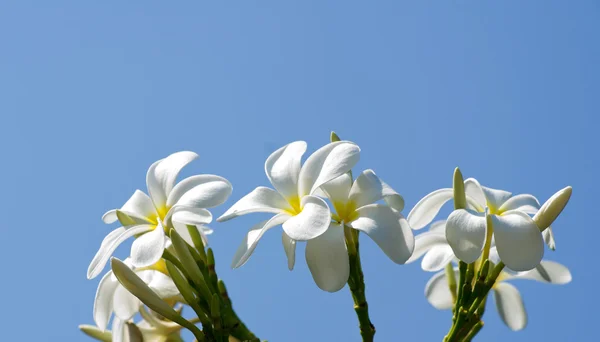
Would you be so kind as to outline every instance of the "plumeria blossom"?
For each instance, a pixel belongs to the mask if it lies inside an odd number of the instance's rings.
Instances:
[[[116,278],[111,270],[106,273],[99,283],[94,303],[93,317],[95,322],[99,329],[106,330],[111,317],[114,314],[112,321],[112,327],[113,341],[119,341],[123,338],[124,332],[124,325],[137,314],[142,306],[142,302],[123,287]],[[176,286],[168,275],[163,260],[149,267],[137,269],[131,265],[131,259],[126,259],[125,263],[132,268],[139,277],[157,294],[164,300],[176,302],[182,300],[179,292]]]
[[[281,224],[283,228],[282,239],[285,251],[288,258],[288,266],[292,270],[295,260],[295,249],[296,241],[304,241],[314,239],[327,231],[331,221],[331,215],[327,202],[315,195],[320,186],[348,172],[359,161],[360,149],[356,144],[346,141],[340,141],[327,144],[313,153],[302,166],[301,159],[308,145],[303,141],[296,141],[284,146],[273,153],[267,158],[265,165],[265,172],[275,190],[265,187],[259,187],[238,201],[217,220],[221,222],[250,213],[262,212],[275,214],[274,216],[253,226],[235,254],[232,267],[236,268],[242,266],[248,259],[255,249],[259,240],[266,231]]]
[[[174,228],[184,237],[190,237],[186,225],[198,226],[201,233],[208,234],[211,230],[203,226],[212,221],[212,215],[207,209],[224,203],[231,193],[232,189],[231,184],[224,178],[214,175],[198,175],[189,177],[176,184],[176,178],[182,168],[198,157],[197,153],[182,151],[171,155],[152,164],[148,171],[146,179],[149,196],[137,189],[130,199],[121,208],[108,211],[103,217],[103,221],[108,224],[118,221],[123,225],[108,234],[102,242],[99,250],[89,266],[87,275],[89,279],[96,277],[102,271],[115,249],[124,241],[133,236],[137,237],[131,247],[131,264],[137,267],[149,266],[157,262],[161,257],[168,240],[165,234],[170,228]]]
[[[404,200],[398,193],[378,178],[372,170],[365,170],[352,182],[351,176],[347,173],[323,185],[322,188],[334,206],[336,212],[332,215],[333,221],[325,233],[307,242],[305,255],[308,266],[316,283],[321,289],[332,292],[340,290],[348,282],[349,272],[349,260],[344,237],[344,225],[365,233],[372,238],[390,259],[396,263],[402,264],[411,256],[414,246],[414,239],[412,231],[406,220],[400,213],[404,206]],[[387,204],[379,204],[375,202],[383,199]]]
[[[523,302],[520,294],[516,287],[511,284],[506,282],[507,280],[526,279],[538,281],[543,283],[558,284],[566,284],[570,282],[572,278],[571,274],[567,267],[556,262],[543,260],[537,267],[529,271],[521,272],[515,274],[503,271],[499,276],[493,286],[494,296],[496,307],[501,318],[506,325],[511,329],[515,331],[523,329],[527,323],[527,316]],[[445,271],[441,271],[433,276],[426,285],[425,291],[425,295],[430,304],[436,308],[442,310],[451,309],[453,306],[453,298],[449,288]],[[455,268],[455,275],[458,276],[458,268]]]
[[[524,271],[532,269],[541,261],[544,253],[544,240],[539,228],[529,215],[537,212],[540,207],[539,201],[532,195],[524,194],[513,196],[508,192],[481,186],[477,180],[470,178],[464,181],[468,208],[453,211],[448,218],[445,232],[446,238],[456,256],[461,260],[468,263],[474,262],[479,257],[484,246],[486,235],[486,212],[491,215],[493,224],[493,237],[502,261],[510,268],[516,271]],[[453,198],[453,190],[449,188],[435,191],[429,194],[416,204],[408,217],[408,221],[413,229],[420,229],[429,223],[437,214],[443,205]],[[549,231],[547,241],[550,247],[555,247],[551,231]]]

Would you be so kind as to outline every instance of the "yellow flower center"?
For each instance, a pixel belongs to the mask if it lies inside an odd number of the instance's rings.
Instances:
[[[291,197],[287,198],[286,199],[291,208],[285,211],[288,213],[293,216],[298,215],[302,210],[300,197],[296,196]]]
[[[343,202],[337,201],[333,201],[333,205],[336,213],[332,215],[332,218],[339,223],[344,222],[352,222],[358,218],[358,214],[356,211],[356,206],[353,201]]]

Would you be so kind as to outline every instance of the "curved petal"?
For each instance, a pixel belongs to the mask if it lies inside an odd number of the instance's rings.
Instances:
[[[188,225],[201,225],[210,223],[212,220],[212,214],[208,210],[201,208],[185,207],[177,206],[172,209],[173,213],[170,220]]]
[[[480,255],[484,245],[486,233],[486,223],[485,214],[467,209],[460,209],[452,212],[446,222],[446,238],[454,253],[459,259],[467,263],[471,263],[478,259]]]
[[[552,250],[554,250],[556,249],[554,236],[552,229],[550,226],[543,231],[542,230],[542,234],[544,241],[548,247]]]
[[[287,211],[291,211],[292,209],[286,200],[278,192],[266,187],[257,187],[257,188],[242,198],[217,219],[218,222],[223,222],[242,215],[250,213],[261,212],[278,214]]]
[[[119,283],[117,279],[112,276],[112,271],[109,271],[104,275],[99,283],[95,297],[93,312],[93,317],[95,322],[99,329],[106,330],[108,323],[113,312],[113,301],[114,293]]]
[[[426,254],[421,263],[423,271],[436,272],[442,270],[445,266],[453,260],[455,256],[452,249],[449,245],[439,245],[432,248]]]
[[[501,216],[492,215],[494,235],[497,248],[500,258],[506,265],[509,268],[516,271],[525,271],[530,270],[537,266],[543,258],[544,252],[544,243],[538,227],[528,215],[519,211],[510,211]]]
[[[346,173],[322,185],[320,189],[324,191],[326,195],[331,201],[335,206],[344,205],[348,202],[350,190],[352,186],[352,179],[349,173]]]
[[[271,183],[280,194],[287,198],[298,197],[298,179],[301,167],[301,159],[307,148],[306,142],[302,141],[296,141],[284,146],[273,153],[267,159],[265,165],[265,172]]]
[[[332,223],[325,233],[307,242],[305,254],[306,260],[314,280],[318,287],[325,291],[332,292],[338,291],[344,287],[348,280],[350,270],[348,254],[346,248],[343,227],[338,224]]]
[[[232,187],[228,180],[222,177],[214,175],[196,175],[183,180],[176,185],[168,196],[167,203],[167,207],[178,205],[202,208],[209,208],[217,206],[225,202],[232,192]]]
[[[151,272],[151,276],[148,282],[148,286],[162,299],[169,299],[177,297],[181,294],[180,293],[173,281],[170,277],[158,271],[150,270],[146,272]]]
[[[404,200],[401,196],[385,183],[371,170],[364,170],[357,178],[352,186],[349,196],[349,200],[353,202],[357,209],[365,205],[372,204],[382,199],[386,199],[386,203],[395,210],[400,211],[404,208]]]
[[[158,225],[155,229],[142,235],[135,239],[131,247],[131,258],[132,264],[136,267],[145,267],[150,266],[160,260],[164,251],[166,237],[162,225]]]
[[[494,189],[482,186],[482,189],[486,197],[487,205],[492,211],[497,211],[512,195],[512,193],[502,190]]]
[[[109,242],[105,240],[91,262],[88,269],[87,274],[88,279],[94,278],[101,273],[112,254],[119,245],[128,238],[138,234],[141,234],[153,229],[153,226],[147,225],[142,225],[136,226],[126,229],[122,227],[118,228],[109,235],[113,234]],[[119,233],[112,234],[116,232]]]
[[[410,212],[408,215],[408,222],[411,227],[416,230],[424,227],[432,221],[438,213],[443,205],[453,198],[453,190],[449,188],[437,190],[427,195],[418,202]]]
[[[359,217],[348,224],[353,228],[359,230],[367,234],[370,238],[374,240],[377,244],[392,261],[399,264],[404,264],[410,257],[413,252],[415,244],[412,231],[405,218],[398,212],[385,205],[379,204],[371,204],[359,208],[356,212]]]
[[[546,260],[542,260],[541,263],[532,270],[518,274],[512,277],[516,279],[527,279],[534,280],[546,283],[556,284],[561,285],[569,283],[572,279],[572,275],[567,267],[559,263],[551,261]]]
[[[445,236],[443,232],[439,233],[430,231],[415,236],[415,245],[414,250],[410,258],[405,263],[410,263],[415,261],[421,257],[427,252],[433,248],[440,246],[449,246]]]
[[[195,152],[183,151],[172,154],[152,164],[148,171],[146,179],[148,190],[156,208],[161,208],[165,206],[169,194],[173,188],[176,179],[181,169],[199,156]]]
[[[282,241],[285,253],[287,258],[288,264],[288,268],[289,270],[293,270],[295,263],[295,261],[296,241],[292,239],[284,232],[282,232]]]
[[[516,331],[523,329],[527,324],[527,316],[521,296],[518,290],[511,284],[501,282],[494,285],[494,295],[496,306],[500,316],[504,322],[511,330]]]
[[[299,196],[302,197],[311,194],[322,185],[350,171],[354,165],[358,162],[360,154],[360,148],[354,143],[347,141],[339,141],[337,142],[329,143],[313,153],[305,162],[300,171],[298,182]]]
[[[445,235],[446,225],[446,220],[439,220],[434,222],[430,225],[429,232],[433,232],[438,233]]]
[[[117,209],[112,209],[108,211],[102,216],[102,221],[107,224],[111,224],[117,221],[118,220],[117,213]]]
[[[535,214],[539,209],[541,205],[538,200],[534,196],[527,194],[521,194],[510,198],[499,208],[499,212],[505,212],[511,210],[518,210],[524,212],[528,214]]]
[[[466,195],[470,198],[480,207],[475,209],[478,211],[483,211],[487,204],[486,197],[480,184],[476,179],[472,178],[468,178],[468,179],[464,181],[465,191]]]
[[[138,216],[151,220],[154,220],[157,216],[156,210],[150,197],[140,190],[136,190],[129,200],[125,203],[121,209],[123,211],[135,214]]]
[[[435,274],[427,283],[425,289],[425,295],[429,303],[437,309],[442,310],[451,309],[453,306],[453,301],[452,294],[449,288],[445,271],[442,271]],[[455,269],[455,272],[459,271]]]
[[[117,286],[117,287],[114,293],[114,300],[113,302],[115,315],[119,318],[126,321],[130,319],[137,313],[139,309],[142,304],[141,301],[129,292],[122,286]]]
[[[274,216],[270,219],[259,223],[253,226],[247,234],[235,253],[232,264],[232,268],[237,268],[245,264],[255,249],[261,237],[267,230],[283,223],[291,217],[286,214],[279,214]]]
[[[128,341],[124,341],[124,336],[125,330],[124,325],[125,327],[125,321],[118,318],[119,317],[114,317],[113,320],[111,328],[112,336],[112,342],[126,342]]]
[[[318,197],[309,195],[302,198],[301,203],[302,211],[298,214],[289,218],[282,226],[287,235],[291,238],[298,241],[305,241],[317,237],[326,231],[331,221],[331,213],[325,201]]]

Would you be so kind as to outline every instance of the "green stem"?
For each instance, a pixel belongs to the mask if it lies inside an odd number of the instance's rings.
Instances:
[[[354,302],[354,308],[358,318],[360,331],[363,341],[368,342],[372,342],[375,334],[375,328],[370,319],[368,309],[368,303],[365,294],[365,288],[364,277],[361,266],[359,248],[359,235],[357,230],[344,226],[344,231],[349,258],[350,266],[350,273],[348,283]]]
[[[261,340],[255,336],[246,326],[241,320],[233,308],[232,303],[225,286],[224,282],[220,279],[218,282],[218,287],[220,295],[223,300],[224,306],[223,311],[224,309],[223,317],[224,323],[231,336],[243,341],[254,341],[258,342]]]

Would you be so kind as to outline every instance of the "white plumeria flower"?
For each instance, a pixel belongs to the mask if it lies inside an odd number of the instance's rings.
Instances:
[[[344,237],[344,225],[365,233],[371,237],[391,260],[401,265],[411,256],[414,246],[414,237],[411,229],[406,220],[400,213],[404,206],[404,200],[398,193],[378,178],[372,170],[366,170],[359,175],[353,183],[351,176],[347,173],[323,185],[322,188],[334,206],[336,212],[332,215],[333,221],[325,233],[307,242],[305,255],[308,266],[316,283],[321,289],[332,292],[340,290],[347,283],[349,275],[349,260]],[[383,199],[388,205],[375,203]]]
[[[567,267],[558,263],[551,261],[543,260],[536,268],[529,271],[513,274],[503,271],[499,276],[493,286],[495,302],[498,311],[504,323],[511,329],[515,331],[523,329],[527,323],[527,316],[520,293],[513,285],[505,282],[506,280],[521,279],[527,279],[534,280],[545,283],[558,284],[566,284],[570,282],[572,278],[571,274]],[[442,310],[453,308],[453,298],[449,288],[445,271],[441,271],[433,276],[426,285],[425,291],[425,295],[430,304],[436,308]],[[455,267],[455,276],[458,276],[458,269]]]
[[[124,217],[126,222],[121,222],[123,226],[116,229],[107,235],[102,242],[99,250],[90,264],[87,275],[89,280],[100,274],[114,251],[122,242],[133,236],[137,236],[131,247],[131,263],[137,267],[144,267],[156,263],[162,256],[167,240],[165,232],[174,227],[183,237],[190,237],[186,225],[194,225],[200,228],[201,233],[207,234],[210,230],[202,226],[212,221],[212,214],[204,208],[214,207],[225,202],[231,193],[232,189],[231,184],[224,178],[214,175],[199,175],[188,177],[175,185],[176,179],[181,169],[199,156],[195,153],[186,151],[173,154],[152,164],[148,171],[146,179],[150,197],[138,189],[120,210],[110,210],[103,217],[103,221],[109,225]]]
[[[539,201],[532,195],[524,194],[513,196],[510,192],[483,187],[473,177],[464,181],[468,205],[468,209],[453,210],[446,223],[446,238],[456,256],[461,260],[468,263],[474,262],[479,257],[484,246],[486,234],[486,223],[485,214],[486,208],[492,219],[494,231],[493,235],[499,254],[506,266],[516,271],[524,271],[532,269],[541,261],[544,253],[544,241],[539,229],[532,219],[528,214],[535,214],[540,207]],[[449,188],[437,190],[431,193],[418,202],[408,215],[408,221],[413,229],[420,229],[429,223],[437,214],[443,205],[453,198],[453,190]]]
[[[252,227],[235,254],[232,267],[236,268],[242,266],[250,257],[262,235],[268,230],[281,224],[283,228],[283,243],[288,259],[288,266],[292,270],[295,260],[295,250],[296,240],[304,241],[313,239],[326,232],[331,220],[331,214],[327,203],[322,199],[314,195],[321,185],[348,172],[359,161],[360,149],[356,144],[346,141],[340,141],[327,144],[312,154],[302,166],[301,159],[308,145],[303,141],[296,141],[277,150],[268,157],[265,164],[265,173],[276,190],[265,187],[259,187],[241,199],[216,220],[222,222],[248,213],[263,212],[276,214],[271,218],[261,222]]]
[[[139,312],[142,306],[142,302],[121,285],[111,270],[106,273],[99,283],[94,303],[94,312],[93,316],[96,324],[101,330],[106,330],[111,317],[115,313],[112,322],[113,341],[123,336],[124,324],[131,319]],[[131,260],[126,258],[125,263],[132,268],[139,277],[161,298],[167,300],[178,301],[182,300],[180,294],[176,286],[168,275],[163,260],[152,266],[140,269],[136,269],[131,266]]]

